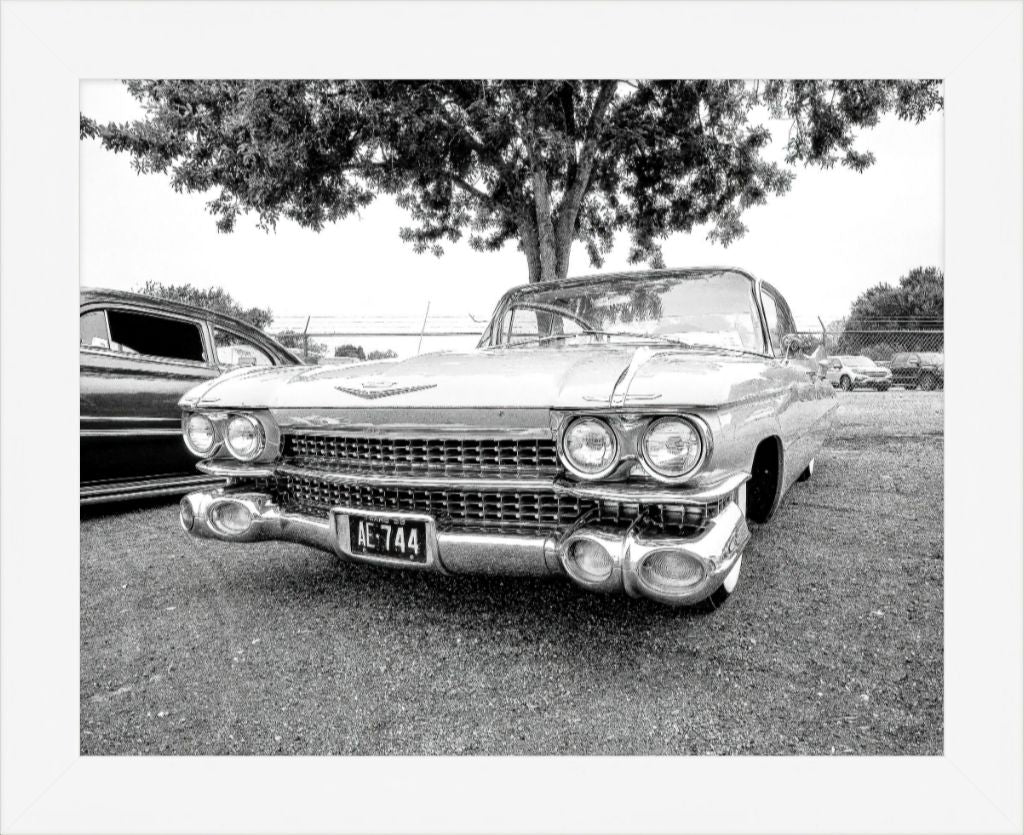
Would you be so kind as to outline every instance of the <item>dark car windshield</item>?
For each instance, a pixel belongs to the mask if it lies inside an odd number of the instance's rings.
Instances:
[[[491,346],[554,346],[574,342],[615,341],[661,342],[765,353],[764,339],[754,295],[754,282],[743,274],[726,270],[704,270],[666,275],[624,275],[546,286],[534,285],[516,290],[500,305],[480,345]]]

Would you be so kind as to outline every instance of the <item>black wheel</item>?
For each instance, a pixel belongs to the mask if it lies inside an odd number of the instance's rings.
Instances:
[[[890,385],[881,385],[883,386],[879,386],[879,391],[880,391],[884,392],[889,390],[890,389]]]
[[[848,375],[843,375],[840,380],[840,388],[844,391],[851,391],[853,388],[853,384],[851,379]]]
[[[700,605],[705,611],[709,611],[717,609],[723,606],[733,594],[736,589],[741,571],[742,556],[741,554],[720,587]]]
[[[929,373],[921,375],[919,383],[920,387],[923,391],[933,391],[937,386],[937,382],[935,376]]]
[[[812,477],[814,470],[815,462],[813,458],[808,465],[798,478],[798,482],[803,482],[808,481]]]
[[[726,576],[721,586],[717,589],[707,598],[696,605],[696,611],[706,613],[717,609],[725,604],[735,591],[739,580],[743,555],[741,554],[732,568]],[[736,496],[736,501],[745,517],[747,513],[747,486],[745,484],[738,489]]]

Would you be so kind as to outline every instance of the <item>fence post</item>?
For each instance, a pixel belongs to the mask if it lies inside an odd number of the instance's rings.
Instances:
[[[417,356],[419,355],[421,350],[423,337],[424,337],[425,329],[429,313],[431,302],[428,300],[420,333],[417,351]]]
[[[308,315],[303,332],[303,357],[304,361],[308,362],[309,355],[308,352],[308,331],[311,315]]]

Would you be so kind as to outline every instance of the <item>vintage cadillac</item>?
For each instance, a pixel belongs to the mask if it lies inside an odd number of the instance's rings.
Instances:
[[[275,540],[305,543],[354,561],[455,574],[566,575],[584,589],[642,596],[671,605],[718,605],[735,590],[751,522],[768,522],[791,484],[809,477],[838,400],[796,331],[788,305],[774,288],[735,268],[697,268],[600,275],[514,288],[500,300],[476,350],[346,366],[241,369],[192,389],[181,401],[183,435],[202,472],[230,479],[224,489],[193,492],[180,502],[181,525],[194,536],[236,542]]]

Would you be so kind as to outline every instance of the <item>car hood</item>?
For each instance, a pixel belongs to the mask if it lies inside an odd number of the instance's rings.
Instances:
[[[248,369],[210,381],[190,391],[180,400],[184,408],[398,408],[490,407],[591,408],[614,405],[679,405],[715,407],[781,386],[775,362],[756,356],[629,345],[522,348],[427,354],[403,360],[362,363],[352,365]]]

